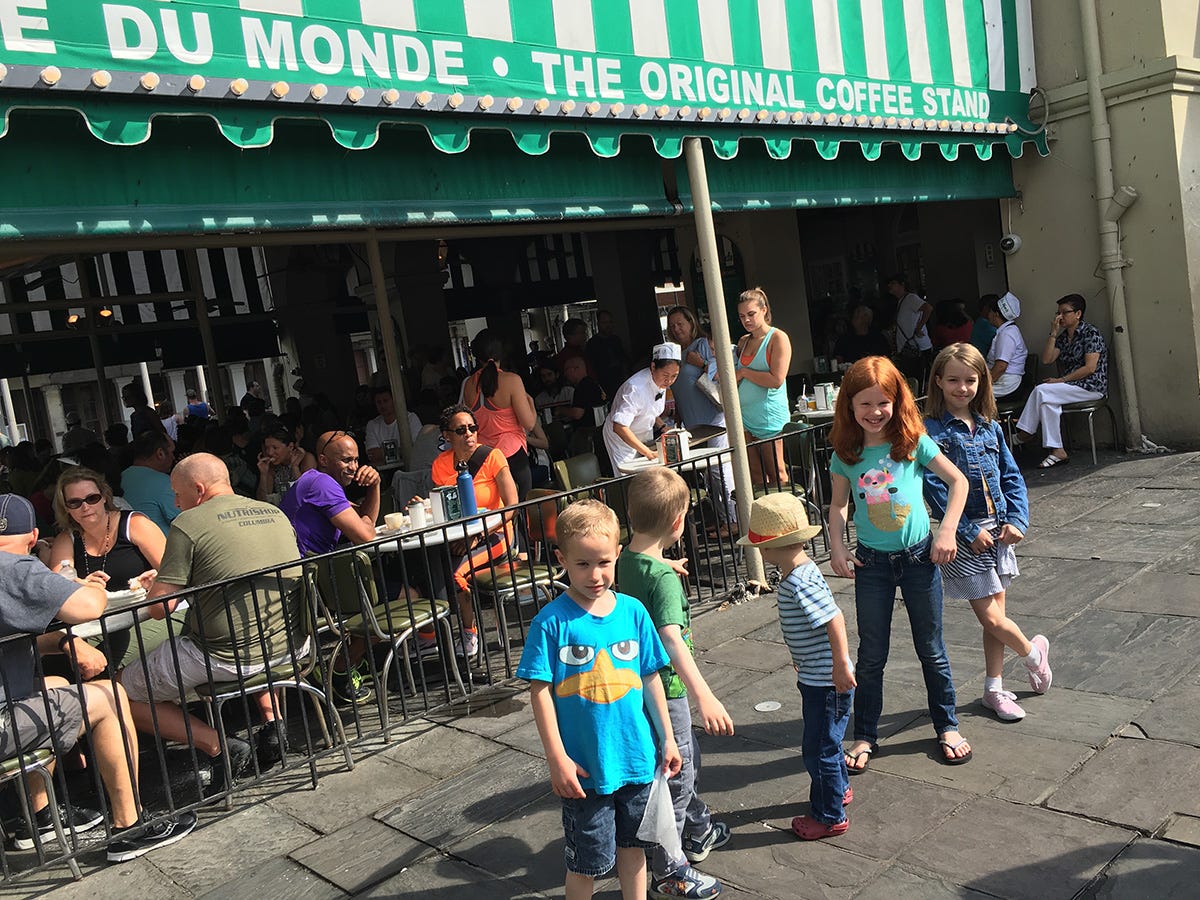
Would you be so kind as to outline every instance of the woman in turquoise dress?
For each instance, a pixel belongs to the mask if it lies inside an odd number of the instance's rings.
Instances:
[[[792,349],[787,334],[771,325],[772,318],[767,294],[760,288],[754,288],[741,293],[738,305],[739,320],[746,331],[737,348],[737,379],[743,427],[747,444],[777,437],[789,419],[789,412],[785,380],[791,361]],[[776,440],[767,445],[750,448],[748,454],[752,478],[756,485],[781,486],[788,483],[789,478],[783,455],[783,442]]]

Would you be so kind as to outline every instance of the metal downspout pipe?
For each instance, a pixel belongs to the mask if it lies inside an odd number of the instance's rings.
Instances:
[[[699,138],[685,138],[685,152],[698,236],[698,245],[713,334],[719,379],[719,388],[724,409],[729,445],[731,449],[738,518],[744,530],[749,520],[754,491],[750,473],[736,381],[729,324],[727,318],[720,269],[720,261],[703,149]],[[766,582],[761,556],[757,549],[746,548],[748,577],[762,585]]]
[[[1122,397],[1121,415],[1127,450],[1139,450],[1149,446],[1142,433],[1136,381],[1128,332],[1127,307],[1123,270],[1126,264],[1120,245],[1118,220],[1137,198],[1136,190],[1124,187],[1114,193],[1111,135],[1106,103],[1100,83],[1103,67],[1095,0],[1079,0],[1088,96],[1091,116],[1100,247],[1100,264],[1106,284],[1112,328],[1113,355],[1117,364]]]

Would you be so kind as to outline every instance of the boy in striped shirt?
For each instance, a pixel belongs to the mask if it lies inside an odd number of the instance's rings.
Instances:
[[[844,834],[850,826],[844,808],[853,799],[841,746],[852,705],[855,677],[849,653],[844,619],[821,572],[805,552],[805,543],[821,530],[819,525],[809,525],[803,501],[789,493],[773,493],[753,501],[748,532],[737,543],[759,549],[765,562],[779,568],[784,575],[778,589],[778,607],[781,629],[797,672],[803,719],[802,755],[811,779],[809,814],[792,819],[792,832],[805,841]]]

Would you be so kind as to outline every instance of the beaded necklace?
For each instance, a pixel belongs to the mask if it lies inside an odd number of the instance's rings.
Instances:
[[[111,551],[110,540],[113,536],[113,530],[112,513],[108,511],[107,516],[106,532],[104,540],[100,547],[103,552],[100,557],[101,561],[96,571],[104,571],[105,566],[108,554]],[[86,541],[81,533],[81,541],[84,551],[83,555],[84,561],[84,579],[92,572],[90,561],[91,557],[87,552]]]

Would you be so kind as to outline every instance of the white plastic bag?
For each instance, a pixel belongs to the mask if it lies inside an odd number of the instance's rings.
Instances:
[[[677,859],[683,856],[680,838],[677,828],[674,810],[667,777],[660,769],[656,775],[651,787],[644,816],[637,832],[637,837],[641,840],[658,844],[663,848],[670,859]]]

